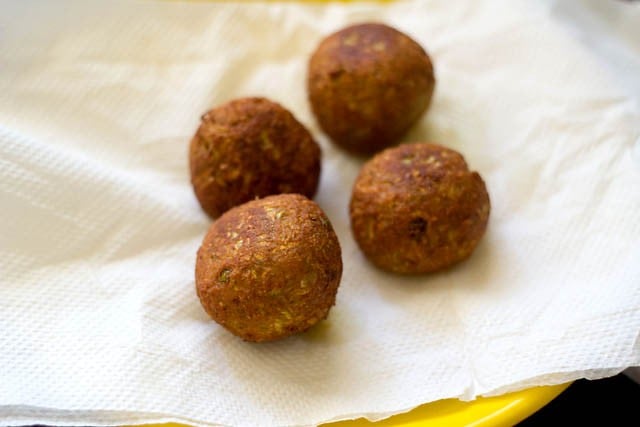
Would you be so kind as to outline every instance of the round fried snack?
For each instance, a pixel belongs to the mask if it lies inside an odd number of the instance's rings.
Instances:
[[[425,112],[430,102],[435,84],[434,70],[430,58],[422,47],[407,35],[389,26],[378,23],[365,23],[347,27],[325,38],[311,56],[308,68],[307,85],[308,95],[312,109],[320,125],[333,141],[349,151],[359,154],[371,154],[397,142],[403,135]]]
[[[190,145],[190,162],[191,182],[196,196],[204,211],[214,219],[232,207],[256,198],[279,193],[299,193],[311,198],[316,193],[320,172],[320,148],[305,127],[288,111],[280,105],[263,98],[241,98],[215,108],[203,115],[201,123]]]
[[[306,330],[327,316],[330,309],[334,304],[342,273],[341,249],[336,235],[329,220],[317,204],[301,195],[282,194],[248,202],[229,210],[211,225],[198,252],[195,272],[197,293],[203,307],[212,318],[231,332],[247,341],[259,342],[280,339]]]
[[[391,272],[411,274],[431,272],[445,268],[465,259],[471,255],[486,230],[490,211],[490,201],[484,182],[478,173],[470,171],[462,155],[455,151],[435,144],[418,143],[402,145],[382,151],[364,165],[354,185],[350,205],[351,226],[355,239],[367,258],[380,268]]]

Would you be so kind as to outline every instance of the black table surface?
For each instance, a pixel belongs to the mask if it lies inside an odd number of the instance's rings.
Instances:
[[[620,374],[609,378],[594,380],[587,380],[583,379],[576,381],[555,399],[525,420],[518,424],[518,427],[532,427],[561,425],[576,426],[640,426],[640,385],[624,374]]]

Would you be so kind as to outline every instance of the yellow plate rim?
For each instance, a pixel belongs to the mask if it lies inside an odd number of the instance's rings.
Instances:
[[[445,425],[449,427],[465,426],[482,427],[493,427],[512,426],[525,419],[549,403],[565,390],[571,383],[557,385],[534,387],[519,391],[491,397],[481,397],[472,401],[464,402],[457,399],[446,399],[421,405],[406,413],[396,415],[381,421],[373,422],[361,419],[331,423],[321,425],[325,427],[432,427]]]
[[[359,419],[334,422],[319,425],[323,427],[433,427],[439,426],[456,427],[510,427],[527,418],[549,403],[570,386],[571,382],[557,385],[536,387],[492,397],[482,397],[466,402],[455,399],[445,399],[421,405],[408,412],[395,415],[383,420],[372,422],[361,418]],[[161,424],[146,424],[147,427],[188,427],[188,424],[168,423]]]

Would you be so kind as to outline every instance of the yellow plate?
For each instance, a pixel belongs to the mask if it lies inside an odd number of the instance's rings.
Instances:
[[[396,415],[384,420],[373,422],[362,419],[323,424],[323,427],[436,427],[444,426],[451,427],[510,427],[527,418],[551,401],[567,388],[570,383],[553,386],[537,387],[521,391],[488,398],[479,398],[470,402],[464,402],[454,399],[442,400],[422,405],[407,413]],[[148,427],[184,427],[185,425],[173,423],[150,425]]]
[[[455,399],[442,400],[422,405],[407,413],[397,415],[375,423],[362,419],[325,424],[324,427],[439,427],[443,426],[452,427],[470,426],[477,427],[510,427],[530,416],[555,398],[571,384],[568,383],[554,386],[536,387],[521,391],[488,398],[479,398],[470,402],[465,402]]]

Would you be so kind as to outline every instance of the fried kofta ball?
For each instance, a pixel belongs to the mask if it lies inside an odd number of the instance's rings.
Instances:
[[[321,168],[321,150],[309,132],[290,112],[280,105],[265,98],[241,98],[212,109],[202,116],[201,123],[190,145],[190,162],[191,182],[196,196],[203,210],[212,218],[216,218],[232,207],[256,198],[281,193],[299,193],[311,198],[315,195]]]
[[[322,129],[334,142],[352,152],[359,154],[370,154],[396,143],[403,135],[423,114],[430,103],[435,84],[434,70],[429,56],[419,44],[407,35],[389,26],[378,23],[365,23],[347,27],[325,38],[312,55],[308,66],[307,87],[309,100],[313,111]]]
[[[203,307],[212,318],[232,333],[248,341],[260,342],[280,339],[306,330],[327,316],[330,309],[334,304],[342,273],[341,247],[329,220],[317,204],[299,194],[282,194],[248,202],[229,210],[211,225],[198,252],[195,272],[197,293]]]
[[[415,143],[387,149],[377,154],[365,164],[355,182],[350,203],[350,215],[352,231],[356,241],[367,258],[380,268],[392,272],[410,274],[433,272],[448,267],[465,259],[471,255],[486,230],[490,211],[490,200],[484,183],[479,173],[470,171],[462,155],[455,151],[435,144]]]

